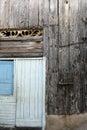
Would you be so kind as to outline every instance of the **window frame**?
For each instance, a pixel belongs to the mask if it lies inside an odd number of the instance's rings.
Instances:
[[[15,75],[15,58],[0,58],[0,61],[13,61],[14,66],[13,67],[13,75],[14,73],[13,80],[13,89],[12,87],[13,91],[12,94],[0,94],[0,97],[7,97],[5,96],[10,97],[16,96],[16,88]]]
[[[22,60],[26,59],[24,60],[29,59],[45,59],[46,61],[46,57],[31,57],[33,58],[29,57],[31,58],[0,58],[0,60],[6,60],[4,61],[8,60],[6,61],[13,60],[14,62],[14,73],[13,71],[14,75],[14,77],[13,81],[14,79],[13,84],[13,94],[11,95],[0,94],[0,97],[16,97],[17,93],[17,89],[16,80],[16,74],[15,76],[16,70],[16,66],[17,68],[16,61],[18,59],[24,59]]]

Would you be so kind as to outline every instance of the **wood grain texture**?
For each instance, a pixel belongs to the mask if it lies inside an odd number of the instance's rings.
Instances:
[[[50,8],[49,19],[49,25],[57,25],[58,23],[58,0],[50,0],[50,6],[49,10]]]
[[[80,91],[81,95],[80,93],[80,99],[81,101],[80,106],[81,112],[86,111],[87,109],[87,88],[86,90],[87,86],[87,75],[86,77],[87,73],[87,46],[86,41],[83,42],[86,44],[81,44],[80,47],[80,71],[81,69],[80,74],[80,82],[81,88],[80,86]],[[85,37],[87,36],[87,32],[86,27],[87,29],[87,24],[85,22],[84,23],[82,19],[86,18],[87,12],[86,8],[87,10],[87,1],[85,0],[83,0],[83,2],[80,0],[79,3],[79,27],[80,25],[79,32],[80,32],[79,35],[79,40],[81,40]]]
[[[14,0],[13,1],[7,0],[9,1],[5,0],[1,0],[0,3],[0,28],[26,28],[38,26],[42,26],[47,25],[45,26],[52,25],[58,25],[58,0],[50,0],[52,1],[46,0],[21,0],[23,1],[19,0],[20,1]]]
[[[84,76],[87,72],[86,68],[86,64],[85,60],[86,56],[86,44],[81,43],[82,41],[82,37],[86,37],[86,23],[85,25],[83,21],[82,23],[82,17],[85,17],[86,13],[85,15],[86,7],[87,5],[85,0],[84,1],[80,1],[78,0],[75,2],[71,0],[66,2],[63,0],[61,1],[59,1],[59,26],[60,30],[59,30],[60,46],[61,46],[59,50],[59,81],[63,84],[67,83],[66,84],[68,85],[61,85],[59,86],[63,88],[60,88],[59,91],[60,96],[62,93],[62,97],[60,99],[60,105],[61,107],[59,109],[60,113],[64,112],[64,114],[68,114],[79,113],[86,110],[86,106],[85,103],[87,102],[85,97],[87,96],[83,94],[86,89],[84,83],[85,85],[84,79],[87,80]],[[72,83],[72,86],[70,87],[69,83]],[[85,49],[84,47],[85,45]],[[59,99],[59,96],[58,97]]]
[[[46,112],[49,114],[71,114],[76,113],[87,112],[87,64],[87,28],[87,22],[86,18],[87,12],[87,1],[85,0],[75,0],[77,1],[69,0],[25,0],[25,2],[20,0],[0,0],[0,29],[9,28],[9,29],[13,28],[19,28],[17,29],[24,28],[28,28],[37,26],[38,27],[42,27],[44,31],[43,38],[43,45],[39,48],[37,48],[37,52],[40,48],[40,53],[29,53],[27,48],[27,52],[22,48],[23,52],[21,53],[19,52],[13,53],[13,49],[10,53],[7,52],[3,53],[0,53],[1,58],[2,57],[34,57],[43,56],[43,55],[47,58],[46,63]],[[19,44],[20,38],[18,42],[16,38],[17,46],[14,41],[13,46],[14,48],[19,47]],[[28,46],[27,41],[25,41],[25,45],[21,44],[22,47]],[[5,42],[1,48],[5,50],[6,43]],[[7,39],[8,48],[11,47],[10,42],[8,45],[8,41]],[[2,45],[3,38],[0,44]],[[26,39],[22,39],[24,43],[24,41]],[[8,40],[12,43],[10,39]],[[37,40],[34,39],[36,43]]]
[[[39,18],[38,23],[39,21],[39,26],[43,26],[44,22],[44,1],[43,0],[39,0],[38,5],[38,12]]]
[[[9,26],[9,0],[8,1],[6,0],[2,1],[2,0],[0,2],[0,28],[2,25],[3,28],[7,26],[8,28]],[[3,16],[4,14],[4,18]],[[6,21],[6,22],[5,23],[5,21]]]
[[[4,28],[14,28],[12,27],[16,28],[17,27],[18,29],[19,25],[19,16],[20,18],[19,14],[20,16],[19,11],[20,7],[19,9],[20,5],[20,0],[17,2],[14,0],[12,1],[8,1],[9,7],[9,18],[8,16],[9,22],[9,27],[7,26]],[[4,22],[4,25],[7,21],[6,19]],[[4,9],[4,11],[5,11],[5,10]],[[2,27],[1,26],[1,28],[2,28]]]
[[[37,20],[39,20],[38,11],[38,7],[39,3],[38,5],[39,1],[38,3],[39,0],[32,0],[34,1],[30,0],[29,3],[30,6],[29,7],[30,12],[29,13],[29,19],[30,17],[29,22],[29,26],[38,26],[39,21]]]
[[[69,45],[70,44],[69,27],[69,9],[70,3],[69,1],[67,5],[66,3],[67,2],[63,0],[59,0],[59,30],[60,28],[59,33],[59,46]],[[70,48],[68,47],[63,47],[59,48],[59,83],[68,83],[66,84],[72,83],[71,79],[70,78]],[[68,88],[68,85],[59,85],[58,89],[59,95],[57,98],[58,99],[60,103],[60,108],[58,105],[58,108],[61,114],[63,113],[61,112],[65,113],[65,114],[69,112],[69,100],[70,88]]]
[[[58,77],[58,63],[57,65],[58,61],[58,47],[57,49],[58,45],[57,41],[58,39],[57,40],[58,36],[57,38],[58,31],[58,27],[57,26],[54,26],[50,27],[46,27],[44,31],[44,36],[45,34],[44,41],[44,54],[47,58],[46,69],[47,67],[47,79],[46,77],[47,81],[46,79],[47,89],[47,94],[46,98],[47,106],[47,110],[48,114],[57,113],[57,109],[55,108],[57,108],[56,104],[57,106],[57,101],[56,97],[57,93]]]
[[[77,0],[75,5],[74,7],[74,2],[71,0],[70,3],[70,45],[71,45],[72,42],[73,44],[73,46],[70,46],[70,69],[71,77],[74,84],[74,86],[72,90],[72,94],[73,93],[71,97],[70,95],[70,104],[71,108],[69,109],[71,109],[71,113],[76,113],[74,112],[79,113],[80,113],[80,108],[79,110],[80,106],[80,93],[81,95],[80,90],[80,70],[79,72],[80,68],[80,63],[79,56],[80,54],[79,41],[80,43],[79,38],[79,29],[78,31],[79,27],[78,25],[79,21],[79,0]],[[74,93],[76,92],[77,94]],[[74,96],[74,100],[73,98]],[[77,43],[79,44],[76,44]]]
[[[10,41],[6,42],[0,42],[0,57],[6,57],[4,56],[9,57],[9,56],[12,57],[22,57],[20,56],[25,57],[27,56],[28,58],[28,56],[31,57],[33,56],[38,57],[42,56],[43,52],[42,48],[43,48],[42,42],[27,42],[29,41],[23,42],[24,41],[20,42],[21,41],[17,42],[18,41],[14,42],[15,41],[11,42],[13,41],[9,42]]]

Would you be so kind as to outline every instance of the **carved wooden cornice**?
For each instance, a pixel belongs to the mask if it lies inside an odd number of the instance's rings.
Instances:
[[[18,38],[22,37],[20,38],[31,37],[42,36],[43,34],[43,29],[35,28],[32,29],[22,30],[13,29],[15,30],[11,29],[12,30],[7,29],[9,30],[5,29],[7,30],[0,30],[0,38]]]

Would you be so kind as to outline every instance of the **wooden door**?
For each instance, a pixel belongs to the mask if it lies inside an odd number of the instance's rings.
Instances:
[[[15,116],[16,100],[15,91],[14,76],[14,68],[15,70],[14,63],[16,61],[11,60],[7,60],[1,59],[0,62],[0,126],[5,127],[14,127],[15,125]]]
[[[31,58],[29,59],[17,59],[16,62],[16,77],[17,95],[17,105],[16,122],[16,126],[20,127],[41,127],[45,125],[44,123],[45,121],[45,59],[43,58]]]

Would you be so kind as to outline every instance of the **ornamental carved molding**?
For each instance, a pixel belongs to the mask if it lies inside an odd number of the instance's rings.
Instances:
[[[33,37],[42,36],[43,34],[43,29],[33,28],[35,29],[21,30],[16,30],[18,29],[11,30],[13,29],[9,30],[10,29],[6,30],[8,29],[4,30],[0,30],[0,38],[14,38],[23,37],[21,38],[29,37]]]

